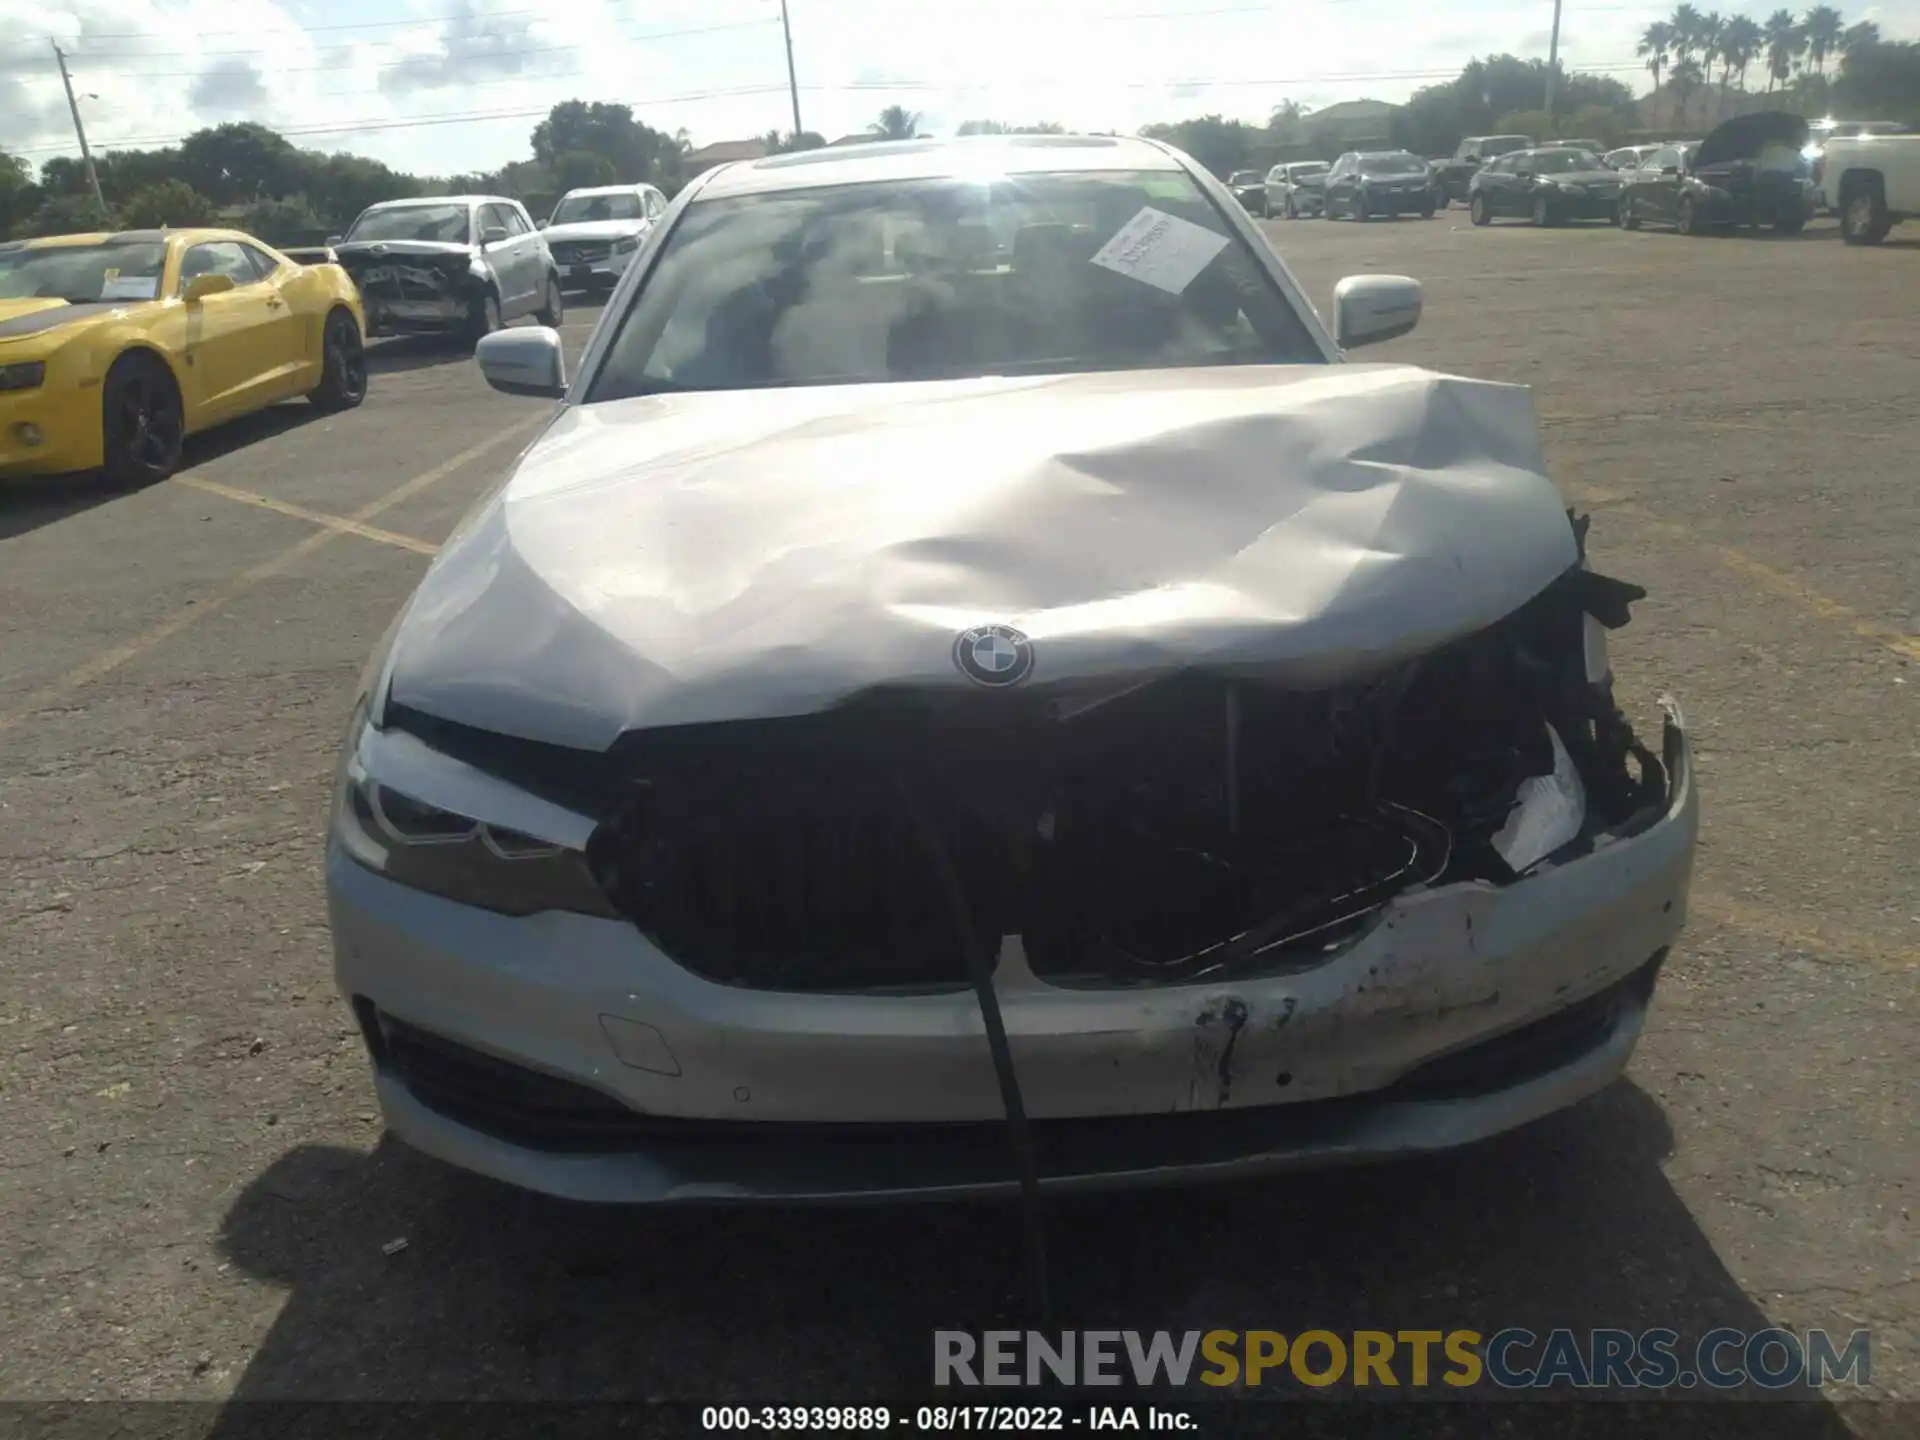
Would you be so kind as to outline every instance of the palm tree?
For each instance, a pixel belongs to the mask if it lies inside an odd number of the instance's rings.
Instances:
[[[1721,60],[1723,64],[1721,84],[1723,88],[1726,82],[1724,59],[1720,47],[1721,38],[1725,23],[1719,12],[1710,12],[1701,16],[1697,38],[1700,46],[1703,65],[1710,79],[1714,61]]]
[[[1800,53],[1802,42],[1799,23],[1788,9],[1779,9],[1771,14],[1762,27],[1768,73],[1768,91],[1772,91],[1777,82],[1783,89],[1791,77],[1795,58]]]
[[[1823,77],[1826,58],[1839,47],[1843,32],[1842,14],[1832,6],[1818,5],[1808,11],[1803,21],[1808,57],[1815,71]]]
[[[916,138],[920,117],[917,112],[911,112],[896,104],[884,108],[875,121],[869,128],[869,133],[879,139],[895,140]]]
[[[1643,32],[1638,45],[1637,54],[1646,59],[1646,67],[1653,75],[1653,89],[1657,93],[1660,87],[1662,73],[1674,45],[1674,30],[1670,22],[1658,21],[1648,25]]]
[[[1675,61],[1670,82],[1677,102],[1676,123],[1684,123],[1688,101],[1705,79],[1701,65],[1690,56]]]
[[[1754,20],[1744,15],[1735,15],[1728,20],[1723,29],[1720,42],[1722,54],[1731,70],[1738,75],[1741,87],[1744,92],[1748,69],[1760,52],[1764,38],[1761,28]]]
[[[1701,32],[1705,17],[1691,3],[1683,3],[1678,5],[1669,20],[1675,61],[1683,63],[1691,59],[1695,51],[1701,48]]]
[[[1870,20],[1857,23],[1847,28],[1841,38],[1840,46],[1844,60],[1854,60],[1862,51],[1869,50],[1883,42],[1878,24]]]

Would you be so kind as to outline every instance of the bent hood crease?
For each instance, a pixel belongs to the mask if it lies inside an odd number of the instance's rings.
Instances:
[[[1516,609],[1578,560],[1561,497],[1547,478],[1527,390],[1396,366],[1250,367],[666,395],[566,409],[523,458],[516,474],[435,560],[396,641],[390,698],[419,711],[500,733],[598,751],[629,729],[816,713],[879,687],[963,693],[976,687],[953,663],[955,637],[975,624],[1009,624],[1031,638],[1034,664],[1023,691],[1096,689],[1198,666],[1317,687],[1370,671],[1488,625]]]

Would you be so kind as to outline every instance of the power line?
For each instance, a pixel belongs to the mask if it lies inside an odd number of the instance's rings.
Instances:
[[[552,107],[547,104],[536,108],[514,108],[430,114],[340,125],[305,125],[274,129],[288,139],[374,133],[412,128],[547,116]],[[1113,81],[1106,88],[1134,90],[1188,85],[1215,88],[1261,87],[1274,88],[1297,85],[1452,79],[1459,70],[1327,73],[1266,79]],[[799,86],[808,93],[955,93],[1022,88],[1017,84],[962,86],[922,81],[900,80]],[[651,99],[615,101],[637,108],[784,93],[790,88],[783,83],[691,92]],[[177,143],[178,134],[120,138],[95,143],[98,149],[128,150]],[[1645,68],[1639,60],[1597,64],[1569,64],[1569,70],[1587,74],[1634,71]],[[9,153],[24,155],[60,153],[64,144],[19,147]]]
[[[344,125],[294,125],[274,130],[292,140],[339,134],[372,134],[446,125],[480,125],[497,121],[546,117],[553,105],[538,108],[480,109],[393,117]],[[1353,84],[1392,81],[1447,81],[1460,75],[1458,68],[1421,71],[1351,71],[1259,79],[1198,79],[1147,81],[1111,81],[1103,87],[1115,90],[1147,90],[1185,86],[1208,88],[1277,87],[1304,84]],[[1027,76],[1013,83],[951,84],[926,81],[855,81],[845,84],[804,84],[798,87],[814,94],[846,94],[872,92],[971,94],[983,90],[1010,90],[1057,82]],[[644,100],[613,102],[640,109],[773,94],[789,91],[788,84],[750,84],[717,90],[699,90]],[[95,150],[140,150],[179,142],[180,134],[152,134],[95,142]],[[1601,75],[1645,69],[1641,60],[1566,63],[1570,72]],[[63,153],[63,143],[10,149],[16,157]],[[531,81],[566,79],[560,75],[539,75]]]

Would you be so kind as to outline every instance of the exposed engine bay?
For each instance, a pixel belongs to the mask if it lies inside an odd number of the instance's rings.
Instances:
[[[612,903],[680,964],[721,983],[785,991],[912,990],[965,986],[968,965],[937,870],[912,822],[912,802],[934,819],[981,937],[1021,936],[1032,972],[1057,986],[1117,986],[1270,975],[1315,965],[1368,928],[1390,899],[1417,888],[1472,880],[1504,885],[1546,857],[1518,854],[1510,840],[1523,786],[1546,784],[1570,762],[1578,806],[1550,852],[1564,859],[1663,811],[1668,777],[1615,707],[1608,675],[1590,675],[1589,628],[1622,626],[1641,589],[1594,574],[1582,562],[1498,624],[1336,688],[1303,692],[1244,674],[1185,673],[1083,694],[873,692],[830,712],[775,720],[667,727],[625,735],[590,767],[552,764],[556,748],[496,741],[476,764],[586,808],[600,820],[587,860]],[[427,721],[437,746],[460,739]],[[1585,517],[1571,521],[1584,554]]]

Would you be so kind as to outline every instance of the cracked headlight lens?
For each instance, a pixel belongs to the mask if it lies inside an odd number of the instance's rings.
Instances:
[[[505,915],[524,916],[555,910],[618,919],[618,914],[593,876],[583,852],[543,838],[436,806],[368,775],[358,753],[364,708],[356,711],[355,723],[340,767],[331,836],[351,860],[401,885]]]

